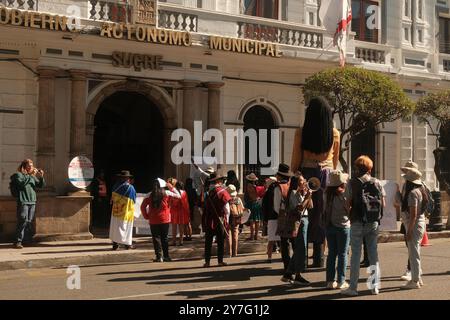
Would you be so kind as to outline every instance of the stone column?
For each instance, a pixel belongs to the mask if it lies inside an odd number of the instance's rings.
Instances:
[[[186,129],[190,132],[191,136],[191,149],[186,151],[191,155],[193,155],[194,149],[194,121],[201,120],[201,88],[198,86],[202,83],[200,81],[192,80],[185,80],[182,82],[183,88],[183,103],[182,120],[183,118],[182,128]],[[183,165],[181,169],[181,178],[183,182],[189,176],[190,170],[190,165]]]
[[[82,155],[86,155],[86,112],[87,90],[87,77],[91,71],[83,70],[77,70],[73,69],[69,70],[71,77],[72,84],[71,93],[71,113],[70,144],[70,158]]]
[[[221,88],[225,84],[222,82],[207,82],[206,85],[208,89],[208,129],[221,129],[221,122],[220,124],[221,116]]]
[[[35,165],[45,171],[46,186],[45,191],[54,192],[54,168],[55,146],[55,78],[59,69],[52,67],[38,67],[39,79],[38,113],[37,151]]]
[[[221,121],[221,88],[225,84],[222,82],[207,82],[206,85],[208,89],[208,129],[215,129],[222,130]],[[222,165],[218,163],[217,168],[218,170],[221,169]],[[223,156],[226,157],[225,153]]]

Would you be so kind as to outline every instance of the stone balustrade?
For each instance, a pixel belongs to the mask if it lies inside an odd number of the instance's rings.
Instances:
[[[368,48],[357,47],[356,46],[355,51],[356,58],[361,59],[365,62],[384,64],[386,63],[386,55],[385,51]]]
[[[96,20],[106,21],[120,23],[133,23],[133,6],[125,1],[121,0],[89,0],[89,12],[90,16],[89,19]]]
[[[158,10],[158,27],[168,29],[183,31],[193,32],[197,32],[198,28],[198,16],[196,15],[178,12],[163,10]]]
[[[19,9],[23,10],[34,11],[38,11],[38,0],[0,0],[0,4],[1,4],[9,8]]]
[[[295,46],[301,47],[318,48],[323,48],[323,34],[319,32],[315,32],[306,30],[290,28],[284,28],[267,25],[242,22],[237,22],[238,26],[238,30],[237,32],[238,38],[242,38],[263,41]]]

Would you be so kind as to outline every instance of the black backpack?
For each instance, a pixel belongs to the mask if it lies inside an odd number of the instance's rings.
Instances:
[[[274,190],[278,185],[279,184],[275,182],[270,185],[266,191],[262,200],[261,206],[263,218],[264,221],[267,221],[269,217],[273,216],[274,206],[273,207],[274,197]]]
[[[359,179],[353,179],[352,184],[353,197],[352,210],[352,218],[360,221],[363,223],[367,223],[380,222],[383,216],[382,194],[382,190],[375,178],[371,178],[368,182],[363,182]]]
[[[427,185],[423,182],[421,189],[420,188],[423,197],[422,206],[422,210],[424,214],[428,217],[434,212],[435,206],[435,202],[431,192]]]
[[[15,198],[18,198],[19,196],[19,191],[20,191],[15,183],[13,178],[14,176],[13,174],[10,178],[9,187],[11,195]]]

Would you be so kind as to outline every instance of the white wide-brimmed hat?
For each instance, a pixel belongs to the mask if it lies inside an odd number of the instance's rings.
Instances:
[[[408,171],[404,174],[402,174],[402,177],[406,180],[414,184],[418,185],[422,185],[422,179],[421,181],[422,174],[420,171],[416,170],[412,170]]]
[[[417,163],[416,163],[411,160],[409,160],[402,168],[401,166],[401,171],[406,174],[406,173],[411,171],[415,172],[419,172],[420,173],[419,167]]]
[[[229,184],[231,185],[228,185],[227,190],[229,194],[233,197],[236,197],[237,196],[237,192],[236,188],[233,184]]]
[[[329,187],[337,187],[342,185],[343,184],[347,183],[348,179],[348,174],[346,174],[338,170],[334,171],[331,171],[329,175]]]
[[[167,185],[166,181],[160,178],[157,178],[158,182],[159,182],[160,188],[165,188]]]

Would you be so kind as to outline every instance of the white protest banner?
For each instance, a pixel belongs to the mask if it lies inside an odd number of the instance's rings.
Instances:
[[[383,212],[383,217],[380,224],[380,231],[398,231],[397,220],[397,210],[394,205],[396,201],[396,195],[399,190],[398,184],[394,181],[388,181],[380,181],[386,193],[386,205]]]

